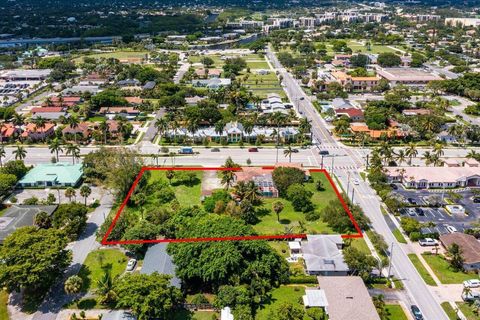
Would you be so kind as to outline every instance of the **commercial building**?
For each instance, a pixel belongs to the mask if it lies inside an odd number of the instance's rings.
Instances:
[[[35,217],[39,212],[45,212],[49,215],[53,214],[57,207],[56,205],[50,205],[46,206],[42,205],[13,205],[8,208],[0,218],[0,244],[3,243],[4,239],[18,228],[28,226],[33,226]]]
[[[386,168],[386,174],[390,182],[398,182],[403,184],[407,188],[425,189],[434,188],[446,188],[469,187],[480,187],[480,168],[467,166],[461,167],[450,167],[390,167]]]
[[[447,249],[453,244],[457,244],[460,248],[462,252],[462,256],[464,260],[463,264],[463,268],[467,271],[476,271],[480,269],[480,243],[474,236],[458,232],[453,232],[455,233],[451,233],[440,235],[439,239],[442,245]]]
[[[422,69],[412,68],[385,68],[383,69],[378,69],[377,74],[388,81],[392,87],[402,84],[403,85],[417,87],[425,87],[428,82],[438,80],[442,80],[442,78],[436,75],[430,73]]]
[[[23,81],[36,80],[38,81],[47,79],[51,72],[51,69],[39,69],[25,70],[10,70],[0,71],[0,79],[10,81]]]
[[[33,168],[18,182],[18,186],[24,188],[61,187],[73,187],[78,185],[82,179],[83,171],[82,164],[72,164],[60,162],[58,163],[38,164]]]
[[[343,87],[353,91],[372,91],[378,84],[381,78],[377,76],[369,76],[361,77],[351,76],[342,71],[333,71],[332,75]]]
[[[381,320],[378,314],[366,287],[362,279],[357,276],[342,276],[340,277],[318,277],[319,288],[324,292],[327,304],[324,309],[328,315],[328,319],[333,320],[367,320]]]
[[[470,27],[479,27],[480,25],[480,19],[478,18],[446,18],[445,21],[445,25],[455,26]]]

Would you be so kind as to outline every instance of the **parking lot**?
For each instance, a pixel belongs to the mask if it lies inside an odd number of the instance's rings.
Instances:
[[[446,211],[443,206],[440,207],[432,206],[432,196],[441,202],[446,205],[445,199],[449,197],[447,191],[437,190],[407,190],[397,184],[397,190],[394,190],[395,193],[402,196],[409,205],[419,209],[413,210],[406,208],[402,211],[402,216],[409,216],[414,218],[423,223],[432,222],[436,225],[433,227],[423,228],[426,233],[438,232],[440,234],[448,233],[447,226],[451,226],[460,232],[471,227],[472,222],[477,222],[480,218],[480,203],[473,203],[473,194],[471,190],[464,190],[455,192],[463,197],[457,202],[464,207],[468,215],[462,214],[451,214]],[[444,200],[442,201],[442,196]]]

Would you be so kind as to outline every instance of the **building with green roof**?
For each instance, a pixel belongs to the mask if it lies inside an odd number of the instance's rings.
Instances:
[[[23,188],[32,188],[55,187],[74,187],[78,185],[82,179],[83,171],[82,164],[72,164],[61,162],[57,163],[39,164],[33,168],[18,182],[17,186]]]

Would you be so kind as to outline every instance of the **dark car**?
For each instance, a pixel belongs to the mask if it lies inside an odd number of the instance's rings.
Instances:
[[[395,184],[390,184],[390,186],[393,190],[397,190],[398,188],[399,187]]]
[[[412,315],[413,315],[415,320],[422,320],[424,319],[423,315],[420,310],[416,305],[412,305],[411,307]]]
[[[220,149],[218,148],[213,148],[212,147],[211,152],[220,152]]]
[[[423,209],[421,208],[415,208],[416,213],[420,216],[424,216],[425,214]]]
[[[474,203],[480,203],[480,197],[475,197],[473,200]]]
[[[329,155],[329,152],[326,150],[322,150],[318,152],[320,153],[318,154],[323,155]]]
[[[258,152],[258,148],[254,147],[253,148],[249,148],[248,151],[249,152]]]
[[[417,204],[416,200],[412,198],[408,198],[407,201],[411,204]]]
[[[300,151],[297,149],[292,149],[293,154],[294,153],[298,153]]]

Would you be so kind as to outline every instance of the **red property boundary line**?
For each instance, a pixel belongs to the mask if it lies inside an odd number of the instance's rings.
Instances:
[[[308,234],[267,235],[247,236],[221,237],[188,238],[176,239],[126,240],[107,240],[119,218],[145,171],[227,171],[241,171],[241,168],[206,167],[142,167],[131,187],[127,195],[123,201],[101,242],[102,245],[137,244],[172,242],[197,242],[220,241],[234,241],[257,240],[276,240],[300,238],[306,238]],[[326,176],[341,204],[343,208],[348,215],[357,233],[355,234],[344,234],[341,238],[363,238],[361,230],[335,184],[329,173],[324,169],[315,169],[305,169],[311,172],[321,172]],[[263,169],[269,170],[273,170],[275,166],[264,166]]]

